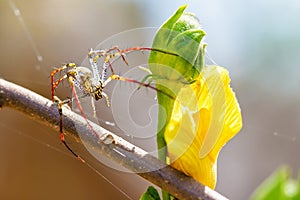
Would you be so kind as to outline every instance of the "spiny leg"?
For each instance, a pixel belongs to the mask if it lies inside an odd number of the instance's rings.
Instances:
[[[125,52],[121,52],[123,51],[117,46],[115,46],[111,48],[106,51],[107,54],[111,52],[112,51],[117,50],[117,51],[122,58],[123,60],[126,64],[127,66],[128,64],[128,63],[125,57],[125,53],[124,55]]]
[[[90,61],[94,73],[99,73],[97,68],[96,68],[98,60],[100,57],[104,57],[104,61],[102,67],[101,79],[98,79],[102,82],[104,82],[106,78],[108,66],[110,69],[112,74],[115,74],[114,70],[111,64],[110,59],[115,58],[113,57],[121,56],[124,62],[128,65],[128,63],[125,57],[125,55],[118,46],[115,46],[107,50],[95,50],[97,51],[91,50],[88,55],[88,56],[91,60]],[[119,53],[110,53],[113,51],[117,51]]]
[[[169,52],[159,49],[148,47],[133,47],[121,50],[120,50],[118,46],[115,46],[110,49],[109,49],[102,55],[105,56],[105,57],[103,65],[103,69],[106,69],[108,64],[112,72],[112,76],[113,75],[115,74],[113,70],[113,68],[110,61],[111,59],[116,57],[121,56],[123,60],[126,64],[127,66],[129,65],[126,59],[125,58],[126,53],[128,53],[136,51],[154,51],[171,55],[175,56],[179,56],[175,53]],[[113,51],[116,50],[118,51],[115,53],[111,53],[109,52]],[[103,71],[106,75],[106,70],[104,70]],[[104,79],[101,80],[104,82]]]
[[[127,66],[128,64],[127,60],[126,62],[125,54],[123,53],[127,53],[122,51],[124,50],[121,50],[117,45],[115,46],[114,46],[106,50],[91,50],[88,55],[90,56],[88,57],[92,57],[92,55],[97,55],[94,58],[94,62],[98,62],[96,61],[101,57],[106,57],[110,55],[114,55],[113,57],[117,56],[121,56],[123,60],[126,64]],[[110,52],[115,51],[119,52],[116,54],[117,53],[112,53]]]
[[[110,69],[112,74],[114,74],[114,71],[112,66],[109,60],[110,58],[110,52],[115,50],[119,52],[121,51],[118,46],[115,46],[107,50],[93,50],[92,48],[88,54],[88,57],[92,66],[92,68],[95,67],[96,63],[97,63],[99,58],[104,57],[105,60],[102,67],[103,67],[103,69],[101,77],[102,77],[101,81],[103,81],[105,79],[106,73],[108,66]],[[124,54],[121,54],[121,56],[124,62],[128,65],[128,63],[125,58]],[[98,69],[93,69],[93,71],[97,73]]]
[[[105,98],[107,106],[110,107],[110,104],[108,96],[106,93],[102,92],[102,94]]]
[[[51,78],[52,98],[53,103],[55,99],[54,100],[55,93],[54,95],[56,87],[65,79],[68,77],[65,75],[56,81],[54,79],[55,74],[64,70],[71,67],[72,68],[76,68],[76,64],[74,63],[69,63],[67,64],[62,66],[52,71],[50,75]]]
[[[51,79],[52,91],[52,100],[54,103],[55,99],[55,90],[58,85],[64,80],[68,78],[67,75],[65,75],[59,79],[58,80],[54,82],[55,81]]]
[[[104,61],[102,67],[101,79],[97,79],[99,80],[103,83],[106,79],[107,73],[107,68],[109,67],[113,76],[115,73],[110,60],[113,58],[121,56],[124,62],[128,65],[128,63],[125,57],[126,53],[129,53],[135,51],[154,51],[164,53],[171,55],[178,56],[177,54],[159,49],[148,47],[133,47],[121,50],[118,46],[115,46],[107,50],[95,50],[97,51],[91,50],[88,55],[88,56],[93,62],[89,61],[91,62],[92,69],[94,66],[93,72],[98,74],[98,68],[94,65],[97,65],[98,60],[100,57],[104,57]],[[118,51],[114,53],[113,51]]]
[[[159,49],[150,47],[133,47],[125,49],[124,49],[116,53],[117,54],[121,54],[126,55],[124,54],[129,53],[135,51],[153,51],[162,53],[175,56],[179,56],[175,53],[170,52],[163,50]]]
[[[115,74],[110,60],[113,58],[120,56],[121,56],[126,65],[128,66],[128,63],[124,55],[125,55],[116,45],[115,49],[113,48],[110,49],[106,52],[105,57],[103,64],[102,81],[103,82],[104,82],[106,78],[107,66],[108,68],[108,65],[111,70],[113,76]],[[119,51],[116,53],[108,53],[113,50],[114,50],[116,49]]]
[[[83,162],[84,164],[85,160],[81,158],[78,154],[74,152],[70,146],[66,143],[65,138],[63,132],[63,122],[62,117],[63,119],[63,113],[62,109],[63,105],[68,103],[71,100],[61,101],[58,97],[54,96],[54,100],[57,104],[58,109],[59,113],[59,123],[60,139],[61,141],[68,150],[76,157],[82,162]]]
[[[60,140],[69,151],[82,162],[85,162],[79,155],[72,150],[70,146],[66,143],[64,134],[63,133],[63,119],[62,121],[63,115],[63,111],[62,109],[64,104],[68,104],[71,100],[72,99],[69,99],[62,101],[57,97],[55,95],[55,90],[58,85],[64,80],[68,78],[69,78],[67,74],[55,81],[54,78],[55,74],[64,70],[68,68],[76,68],[76,64],[74,63],[69,63],[67,64],[62,66],[52,71],[51,76],[52,95],[52,101],[56,103],[57,105],[58,110],[59,114],[59,124]]]
[[[100,57],[104,57],[109,60],[110,59],[119,56],[121,56],[124,62],[128,65],[128,63],[125,57],[125,54],[128,53],[135,51],[154,51],[171,55],[175,56],[179,56],[175,53],[174,53],[159,49],[150,47],[133,47],[121,50],[118,46],[115,46],[107,50],[91,50],[88,55],[90,57],[92,57],[92,55],[96,55],[94,58],[94,62],[97,62]],[[112,51],[116,51],[114,50],[118,51],[115,53],[111,53]]]
[[[118,80],[128,82],[134,83],[139,85],[145,87],[152,89],[165,95],[172,99],[175,99],[175,97],[155,87],[151,85],[149,84],[151,83],[146,83],[142,82],[132,79],[125,77],[124,77],[117,75],[112,75],[103,83],[103,87],[105,87],[110,81],[114,80]]]
[[[110,67],[113,76],[115,74],[112,66],[110,61],[111,59],[116,57],[121,56],[123,60],[127,66],[129,65],[125,57],[125,53],[129,53],[133,51],[141,51],[145,50],[149,51],[153,49],[152,48],[144,47],[135,47],[129,48],[122,50],[117,46],[115,46],[105,51],[101,50],[98,52],[101,52],[97,58],[96,60],[101,56],[105,56],[103,64],[103,69],[101,77],[102,77],[101,81],[103,82],[106,80],[107,68]],[[112,51],[116,51],[114,50],[118,51],[115,53],[109,53]]]
[[[128,63],[125,57],[126,53],[129,53],[135,51],[154,51],[163,53],[171,55],[178,56],[177,54],[170,52],[165,51],[160,49],[148,47],[133,47],[121,50],[118,46],[115,46],[107,50],[102,50],[90,51],[89,56],[93,55],[93,54],[97,55],[94,57],[94,62],[98,62],[97,61],[101,56],[105,57],[105,63],[108,62],[112,72],[114,75],[112,67],[109,61],[111,59],[115,57],[121,56],[124,62],[128,65]],[[113,51],[118,51],[115,53],[110,53]]]

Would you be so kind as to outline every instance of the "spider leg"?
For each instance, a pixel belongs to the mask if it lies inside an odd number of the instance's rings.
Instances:
[[[103,87],[105,87],[110,81],[114,80],[118,80],[128,82],[134,83],[144,87],[146,87],[161,93],[166,95],[167,96],[172,99],[175,99],[175,97],[155,87],[151,85],[149,84],[151,83],[146,83],[142,82],[132,79],[125,77],[124,77],[117,75],[112,75],[103,83]]]
[[[68,103],[65,101],[61,101],[58,97],[54,96],[54,100],[57,105],[59,113],[59,127],[60,135],[59,133],[60,139],[61,141],[68,150],[76,157],[82,162],[85,163],[85,160],[81,158],[78,154],[73,151],[70,146],[66,143],[64,134],[63,133],[63,110],[62,108],[65,103]]]
[[[67,64],[62,66],[52,71],[51,76],[52,97],[52,100],[57,106],[59,114],[59,132],[60,140],[69,151],[82,162],[84,163],[85,161],[76,153],[72,150],[70,146],[66,143],[64,134],[63,133],[63,105],[67,104],[72,100],[70,99],[69,99],[62,101],[56,96],[55,95],[55,90],[56,88],[63,80],[68,79],[71,86],[73,87],[73,84],[71,84],[69,78],[67,74],[66,74],[57,80],[54,80],[54,77],[57,73],[62,71],[68,68],[76,68],[76,64],[74,63],[69,63]]]
[[[123,61],[127,64],[125,65],[128,65],[128,63],[125,57],[126,56],[125,53],[127,52],[123,52],[117,45],[115,46],[114,46],[106,51],[106,54],[110,53],[110,52],[115,50],[119,53],[111,54],[109,54],[113,56],[111,58],[118,56],[121,56]]]
[[[58,85],[65,79],[68,77],[65,75],[56,81],[55,82],[54,77],[57,73],[62,71],[68,68],[76,68],[76,64],[74,63],[69,63],[67,64],[66,64],[52,71],[50,75],[51,79],[51,83],[52,95],[52,99],[53,103],[55,100],[54,98],[55,94],[55,90]]]
[[[175,53],[170,52],[155,48],[149,47],[132,47],[130,48],[124,49],[119,52],[119,54],[124,54],[129,53],[135,51],[153,51],[162,53],[171,55],[175,56],[179,56]]]
[[[102,95],[105,97],[107,106],[110,107],[110,104],[108,96],[106,93],[102,92]]]
[[[109,66],[113,75],[115,74],[113,68],[111,64],[110,59],[120,56],[121,56],[123,60],[126,64],[127,66],[129,65],[125,57],[127,52],[128,53],[135,51],[154,51],[171,55],[178,56],[177,54],[154,48],[148,47],[133,47],[121,50],[118,46],[115,46],[105,51],[101,50],[103,51],[100,50],[98,55],[105,56],[104,62],[103,65],[102,78],[102,82],[104,82],[106,75],[107,67]],[[118,51],[115,53],[109,53],[112,51],[116,51],[114,50]]]

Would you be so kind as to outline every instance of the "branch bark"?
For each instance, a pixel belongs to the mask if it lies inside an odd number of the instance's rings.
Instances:
[[[128,142],[107,130],[91,122],[90,123],[94,131],[100,133],[102,142],[99,142],[99,138],[94,135],[92,130],[88,127],[84,118],[77,114],[67,109],[64,109],[63,123],[65,132],[73,137],[79,142],[82,140],[90,145],[100,153],[124,167],[136,173],[142,177],[163,189],[179,199],[225,200],[226,198],[208,187],[203,185],[192,178],[187,176],[181,172],[169,166],[152,156],[142,149]],[[38,121],[57,130],[59,121],[58,122],[59,116],[56,105],[49,100],[29,90],[17,85],[2,79],[0,79],[0,108],[7,107],[17,110]],[[79,138],[77,133],[78,129],[86,133],[84,138]],[[144,168],[145,173],[138,173]]]

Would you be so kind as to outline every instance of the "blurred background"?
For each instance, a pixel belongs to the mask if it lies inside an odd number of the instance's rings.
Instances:
[[[230,0],[225,2],[220,0],[162,1],[114,0],[110,1],[92,0],[83,1],[73,0],[54,1],[20,0],[0,0],[0,77],[24,86],[50,99],[51,91],[49,76],[54,66],[71,61],[81,63],[90,48],[96,47],[99,43],[112,35],[129,29],[141,27],[158,27],[181,5],[185,3],[189,4],[188,11],[196,13],[207,33],[206,39],[209,56],[219,65],[226,67],[231,75],[232,85],[237,95],[242,110],[244,125],[241,131],[221,152],[218,163],[218,181],[216,190],[231,199],[247,199],[259,184],[276,169],[284,163],[292,167],[294,177],[298,174],[300,163],[299,157],[300,147],[300,108],[299,104],[300,68],[298,62],[300,54],[300,2],[292,0],[264,1],[255,0],[249,1]],[[97,163],[97,170],[114,184],[109,184],[102,176],[76,160],[60,143],[57,131],[42,125],[13,110],[4,108],[0,113],[0,199],[127,199],[120,190],[126,191],[130,198],[137,199],[150,183],[133,174],[124,174]],[[69,87],[64,90],[60,90],[60,94],[70,95]]]

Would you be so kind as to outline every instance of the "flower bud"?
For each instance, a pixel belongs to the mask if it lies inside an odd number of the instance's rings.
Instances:
[[[206,44],[202,42],[202,40],[206,33],[201,29],[199,21],[193,13],[184,13],[186,5],[182,6],[161,26],[156,35],[153,42],[152,48],[159,51],[152,51],[149,58],[149,67],[153,75],[162,79],[177,81],[180,81],[184,83],[192,83],[199,75],[204,64],[204,51]]]

